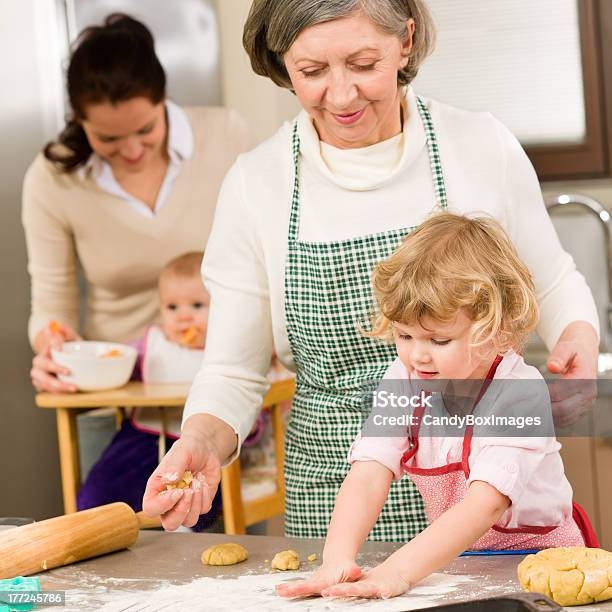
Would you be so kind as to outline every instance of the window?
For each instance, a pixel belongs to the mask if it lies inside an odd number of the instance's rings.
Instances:
[[[539,0],[535,2],[520,0],[497,0],[493,2],[478,0],[429,0],[429,5],[438,26],[438,40],[436,52],[424,65],[414,83],[417,92],[463,108],[490,111],[511,129],[526,149],[541,180],[611,176],[612,132],[606,120],[606,112],[612,120],[612,3],[608,0]]]

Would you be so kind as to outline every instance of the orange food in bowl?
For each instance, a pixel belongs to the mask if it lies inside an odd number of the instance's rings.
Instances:
[[[101,355],[102,358],[109,358],[122,356],[123,354],[120,350],[116,349],[112,349]]]

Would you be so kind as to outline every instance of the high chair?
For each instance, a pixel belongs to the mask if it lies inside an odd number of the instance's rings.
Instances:
[[[285,503],[284,460],[284,449],[285,427],[282,412],[282,403],[291,400],[295,391],[295,383],[294,378],[273,382],[269,391],[265,396],[262,409],[270,412],[274,442],[276,472],[275,477],[276,489],[273,493],[248,501],[242,499],[241,467],[239,458],[222,470],[221,483],[224,525],[226,535],[246,534],[246,527],[284,513]]]
[[[76,495],[81,483],[79,460],[79,444],[76,418],[79,413],[110,406],[116,408],[117,427],[120,427],[126,408],[139,407],[157,407],[161,410],[183,406],[189,389],[189,385],[148,385],[138,382],[131,382],[122,388],[108,391],[72,394],[39,393],[36,397],[36,404],[39,408],[54,409],[56,413],[60,466],[65,514],[76,512]],[[279,404],[293,398],[295,383],[292,378],[271,383],[270,389],[264,398],[263,405],[271,411],[276,448],[277,484],[275,494],[250,502],[242,503],[240,481],[240,462],[236,461],[222,471],[222,482],[224,516],[227,534],[243,533],[247,525],[284,513],[284,482],[283,475],[284,453],[284,431]]]

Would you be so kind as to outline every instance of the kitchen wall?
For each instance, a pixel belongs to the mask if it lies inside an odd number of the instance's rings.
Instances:
[[[294,117],[300,109],[294,95],[287,90],[278,87],[268,79],[255,75],[251,69],[249,60],[242,46],[242,31],[252,0],[217,0],[217,8],[221,32],[221,57],[224,101],[226,105],[239,111],[251,126],[254,139],[257,143],[275,133],[281,123]]]
[[[34,407],[32,387],[28,379],[32,356],[26,335],[29,301],[25,246],[20,220],[21,181],[26,169],[42,146],[56,131],[58,117],[53,115],[54,96],[60,95],[59,66],[57,72],[46,64],[44,49],[57,42],[44,26],[52,18],[45,13],[47,5],[33,0],[24,0],[17,2],[2,2],[2,18],[0,22],[0,81],[3,85],[0,100],[0,220],[0,274],[2,293],[0,304],[0,471],[3,475],[3,484],[0,495],[0,516],[22,516],[38,518],[60,513],[62,509],[54,411],[42,411]]]

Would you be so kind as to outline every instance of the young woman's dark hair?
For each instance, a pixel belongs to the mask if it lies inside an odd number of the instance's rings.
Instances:
[[[44,156],[66,172],[71,172],[86,162],[93,150],[79,121],[85,119],[85,105],[107,102],[113,104],[140,96],[148,98],[154,105],[165,99],[166,79],[164,70],[155,53],[153,36],[146,26],[125,14],[113,13],[106,18],[102,26],[92,26],[85,29],[80,35],[71,56],[67,74],[67,87],[69,100],[73,114],[68,120],[57,141],[48,143],[44,149]]]

